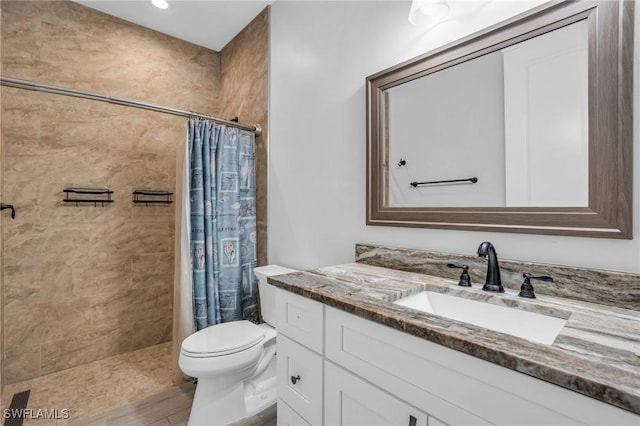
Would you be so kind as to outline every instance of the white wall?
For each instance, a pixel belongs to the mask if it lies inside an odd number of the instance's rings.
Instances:
[[[503,61],[501,52],[497,51],[475,59],[392,88],[387,91],[389,100],[389,207],[431,207],[435,206],[462,207],[476,206],[483,207],[505,207],[505,162]],[[477,183],[430,185],[411,187],[410,182],[464,179],[478,177]],[[406,166],[398,167],[400,157],[407,161]]]
[[[486,239],[494,243],[501,258],[590,267],[640,273],[640,243],[639,184],[634,187],[634,240],[618,240],[387,227],[365,226],[365,105],[364,82],[367,76],[509,17],[541,2],[505,2],[467,3],[457,8],[475,7],[473,15],[447,21],[425,34],[407,22],[409,2],[300,2],[278,1],[272,6],[271,21],[269,217],[269,262],[302,269],[354,261],[354,243],[360,242],[474,255],[480,242]],[[634,182],[638,182],[640,107],[639,73],[635,72],[634,92]],[[636,28],[640,27],[640,4],[636,8]],[[639,43],[635,48],[635,62],[638,69]]]

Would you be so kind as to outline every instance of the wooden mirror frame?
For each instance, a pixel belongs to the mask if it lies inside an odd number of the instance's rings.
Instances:
[[[366,81],[367,111],[367,225],[416,227],[609,238],[632,239],[633,134],[632,109],[634,0],[609,1],[548,3],[462,39],[368,77]],[[384,207],[384,141],[383,126],[384,90],[503,48],[584,19],[588,22],[589,158],[589,207],[450,207]]]

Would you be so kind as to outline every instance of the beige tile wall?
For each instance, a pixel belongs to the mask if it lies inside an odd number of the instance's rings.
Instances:
[[[258,265],[263,265],[267,263],[267,183],[268,111],[269,26],[269,8],[265,8],[259,15],[220,52],[221,58],[221,78],[223,91],[221,111],[226,118],[239,117],[240,122],[250,124],[261,124],[263,131],[262,135],[256,139],[256,173],[258,250]]]
[[[175,190],[175,150],[184,140],[184,118],[87,100],[2,87],[2,141],[3,147],[2,198],[17,207],[16,221],[3,220],[3,324],[4,338],[3,381],[13,383],[165,341],[171,340],[173,268],[174,206],[145,207],[131,203],[131,190],[140,187]],[[114,18],[71,2],[2,1],[2,72],[5,76],[82,89],[217,115],[219,111],[220,81],[219,54]],[[61,190],[68,185],[105,185],[115,191],[115,202],[107,207],[73,206],[62,203]]]
[[[2,395],[3,387],[2,361],[3,347],[3,335],[2,331],[3,317],[3,274],[0,272],[0,407],[5,407]],[[3,198],[2,189],[2,172],[4,168],[3,159],[4,157],[3,152],[2,136],[0,131],[0,202]],[[2,236],[3,234],[2,230],[4,225],[4,217],[0,217],[0,271],[3,270],[2,260],[3,240]],[[2,54],[2,19],[0,19],[0,58]],[[0,18],[2,14],[3,2],[0,0]],[[0,60],[0,75],[2,75],[2,61]],[[0,129],[2,125],[2,115],[0,112]],[[0,93],[0,105],[2,102],[1,91]]]

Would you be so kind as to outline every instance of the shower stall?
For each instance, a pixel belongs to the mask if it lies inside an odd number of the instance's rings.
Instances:
[[[176,191],[176,154],[184,145],[186,117],[205,116],[234,126],[254,128],[211,117],[226,112],[221,53],[136,26],[70,1],[2,1],[1,8],[2,77],[0,118],[2,159],[0,177],[0,202],[13,206],[16,216],[11,219],[11,208],[0,211],[0,281],[2,409],[9,406],[13,394],[31,388],[31,403],[57,409],[68,403],[76,420],[172,384],[175,205],[167,197]],[[266,119],[266,94],[262,114],[246,113],[249,120]],[[267,12],[262,13],[256,28],[266,34]],[[231,64],[246,47],[240,46],[226,55]],[[253,69],[240,67],[241,81],[252,76]],[[239,92],[231,83],[226,85],[229,96]],[[49,399],[35,391],[39,387],[49,393]],[[113,381],[111,390],[100,383]],[[141,191],[147,202],[140,202]]]

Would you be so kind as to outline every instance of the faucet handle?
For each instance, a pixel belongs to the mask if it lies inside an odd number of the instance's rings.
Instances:
[[[471,287],[471,281],[470,277],[468,273],[469,267],[470,266],[466,264],[462,265],[457,265],[452,263],[448,263],[446,267],[453,268],[457,268],[462,269],[462,273],[461,273],[458,285],[460,286],[467,287]]]
[[[535,279],[543,281],[553,281],[553,277],[546,275],[541,275],[535,276],[531,274],[527,273],[523,273],[524,282],[523,281],[519,295],[520,297],[529,298],[533,299],[536,298],[533,286],[530,281],[531,279]]]

